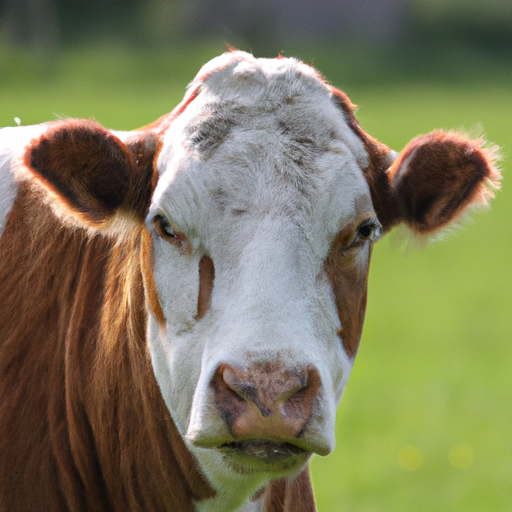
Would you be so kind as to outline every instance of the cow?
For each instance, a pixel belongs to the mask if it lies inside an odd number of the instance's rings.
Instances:
[[[335,413],[357,353],[365,313],[368,270],[373,244],[399,223],[418,235],[433,235],[460,217],[471,207],[488,203],[499,183],[495,151],[459,133],[438,131],[413,139],[400,154],[368,135],[357,122],[349,97],[326,82],[315,69],[293,58],[259,59],[241,51],[229,51],[206,64],[191,83],[182,102],[173,111],[142,129],[124,132],[108,130],[93,120],[61,119],[38,125],[5,128],[0,131],[0,511],[5,512],[37,511],[310,512],[316,510],[307,464],[313,454],[328,455],[334,448]]]

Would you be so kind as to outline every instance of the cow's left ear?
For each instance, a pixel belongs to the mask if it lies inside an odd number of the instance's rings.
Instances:
[[[45,133],[27,146],[24,157],[25,166],[49,194],[60,211],[64,210],[71,214],[79,223],[96,229],[108,226],[112,220],[120,215],[128,219],[142,222],[149,204],[153,186],[153,165],[157,144],[156,136],[150,132],[130,132],[124,141],[94,121],[69,119],[50,123]]]
[[[273,481],[268,484],[264,496],[264,503],[263,512],[317,512],[308,466],[294,478],[284,478]]]
[[[380,197],[387,210],[386,229],[403,222],[419,234],[429,234],[439,230],[458,218],[472,205],[486,205],[499,185],[500,174],[495,164],[498,152],[494,149],[486,149],[483,144],[483,140],[470,140],[458,133],[450,132],[436,131],[426,135],[420,136],[410,142],[385,173],[386,186],[372,192]]]

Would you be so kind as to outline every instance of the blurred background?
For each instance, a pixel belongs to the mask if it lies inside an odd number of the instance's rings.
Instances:
[[[313,477],[319,512],[351,512],[512,511],[512,192],[507,179],[512,135],[512,2],[508,0],[205,0],[0,0],[0,126],[37,123],[63,116],[94,118],[109,128],[130,129],[149,123],[173,108],[182,98],[184,89],[203,63],[226,50],[226,44],[264,56],[293,55],[317,67],[333,84],[345,90],[359,107],[357,118],[366,131],[398,151],[414,136],[438,128],[464,128],[473,134],[486,133],[488,140],[502,147],[503,190],[497,194],[490,211],[477,213],[443,241],[421,249],[400,250],[393,234],[377,244],[371,269],[368,312],[361,348],[338,414],[337,448],[330,457],[313,459]]]

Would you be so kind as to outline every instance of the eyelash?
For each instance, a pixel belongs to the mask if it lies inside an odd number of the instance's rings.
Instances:
[[[367,241],[370,241],[372,243],[376,242],[382,235],[382,226],[379,221],[375,218],[370,218],[365,220],[358,226],[356,234],[352,242],[346,247],[342,248],[342,254],[347,255],[351,250],[356,248],[360,246]]]
[[[182,233],[175,231],[173,227],[167,218],[167,217],[161,214],[158,214],[153,217],[152,222],[155,230],[159,237],[181,250],[185,250],[186,252],[190,249],[187,237]]]
[[[372,242],[376,242],[382,235],[382,226],[379,221],[375,218],[367,219],[360,224],[357,231],[357,236],[364,240],[369,240]],[[368,233],[368,229],[370,230]]]
[[[153,219],[153,224],[158,235],[162,238],[166,240],[172,241],[178,239],[171,225],[167,219],[162,215],[156,215]]]

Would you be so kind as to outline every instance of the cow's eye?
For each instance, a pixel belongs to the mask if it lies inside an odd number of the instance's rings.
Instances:
[[[359,226],[357,232],[356,240],[369,240],[373,242],[377,241],[382,235],[382,226],[379,221],[375,218],[369,218],[362,222]]]
[[[359,225],[352,241],[348,246],[342,248],[341,252],[345,256],[349,256],[355,254],[356,251],[368,241],[375,242],[382,236],[382,227],[379,221],[375,218],[368,218]]]
[[[156,215],[153,220],[153,224],[158,235],[162,238],[168,240],[176,240],[177,237],[172,227],[167,219],[162,215]]]

